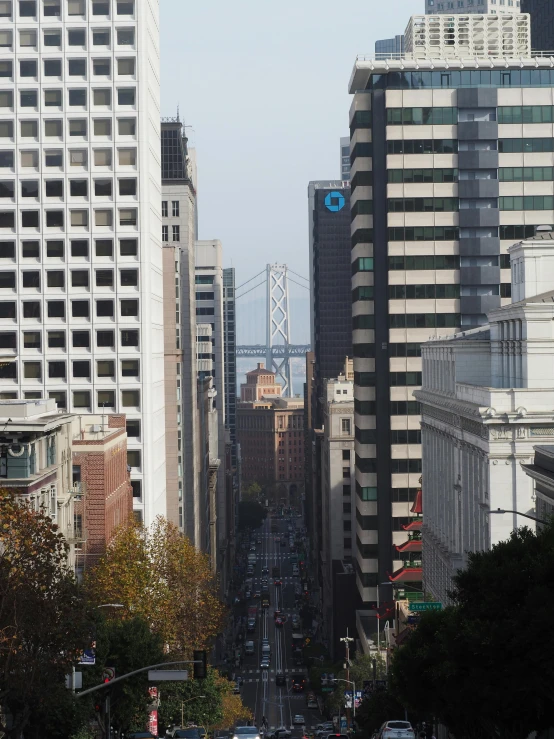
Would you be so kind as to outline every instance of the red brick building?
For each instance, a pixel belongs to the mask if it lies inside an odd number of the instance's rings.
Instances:
[[[241,385],[241,400],[237,405],[237,440],[240,444],[242,485],[244,490],[255,481],[264,487],[267,496],[274,503],[299,503],[304,484],[304,401],[300,398],[281,398],[281,386],[275,382],[275,374],[259,364],[256,370],[247,373],[247,382]]]
[[[91,424],[87,422],[73,440],[73,478],[74,488],[82,492],[81,500],[76,505],[76,528],[81,528],[83,541],[80,568],[92,566],[105,551],[106,547],[112,539],[115,529],[133,516],[132,490],[127,465],[127,445],[126,422],[124,415],[108,415],[102,417],[103,424]]]

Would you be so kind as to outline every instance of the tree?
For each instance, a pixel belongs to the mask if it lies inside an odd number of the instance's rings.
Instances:
[[[262,488],[258,483],[254,481],[242,492],[242,501],[252,501],[257,502],[262,492]]]
[[[164,727],[190,722],[203,727],[207,730],[217,728],[227,728],[235,723],[238,719],[251,717],[250,711],[242,703],[240,696],[233,694],[233,684],[219,675],[218,671],[212,668],[208,668],[206,679],[164,683],[160,695],[161,700],[158,714],[160,722]]]
[[[395,695],[386,690],[374,692],[368,697],[363,700],[360,706],[356,711],[356,721],[359,727],[369,736],[381,726],[386,721],[394,718],[403,719],[405,714],[404,706],[399,702]]]
[[[374,655],[357,654],[352,660],[349,672],[349,679],[356,684],[356,690],[362,690],[364,681],[373,679],[374,673],[374,661],[376,670],[375,675],[379,680],[385,677],[386,667],[384,659],[378,655]],[[353,685],[339,681],[347,679],[347,671],[343,669],[334,674],[339,680],[335,691],[329,695],[328,703],[330,710],[344,709],[345,702],[344,693],[345,690],[353,690]]]
[[[159,517],[149,529],[134,523],[121,527],[117,532],[105,555],[87,577],[86,586],[92,600],[97,603],[119,602],[125,607],[118,610],[118,617],[128,619],[137,616],[144,619],[154,633],[159,634],[167,653],[188,658],[194,648],[205,648],[221,629],[225,609],[218,597],[216,580],[211,570],[208,557],[197,551],[188,538],[184,537],[174,525]]]
[[[256,529],[260,527],[267,516],[267,510],[263,506],[256,502],[243,500],[239,504],[239,530],[250,529]]]
[[[418,627],[395,656],[392,673],[393,686],[401,700],[431,712],[450,728],[458,739],[501,736],[505,739],[524,739],[534,730],[540,731],[552,724],[554,700],[547,686],[554,677],[554,667],[549,637],[554,598],[554,527],[552,523],[536,535],[527,529],[520,529],[488,551],[470,554],[467,567],[454,578],[453,605],[442,612],[424,614]]]
[[[84,602],[74,577],[67,564],[67,545],[57,527],[47,515],[15,500],[10,491],[0,491],[0,709],[0,721],[5,713],[13,719],[10,728],[3,724],[0,728],[8,738],[19,739],[25,729],[25,737],[44,736],[36,726],[36,717],[44,716],[51,706],[50,700],[67,699],[64,730],[68,736],[76,726],[72,726],[74,715],[72,695],[65,689],[65,675],[70,672],[76,656],[86,642],[89,624]]]

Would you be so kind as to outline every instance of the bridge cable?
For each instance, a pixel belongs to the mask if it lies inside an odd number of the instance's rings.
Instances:
[[[237,300],[241,298],[245,295],[259,287],[265,285],[266,283],[265,281],[260,283],[247,290],[240,295],[235,295],[235,300]]]
[[[235,292],[241,289],[242,287],[255,279],[265,272],[266,272],[266,270],[262,270],[261,272],[256,275],[240,285],[235,288]]]

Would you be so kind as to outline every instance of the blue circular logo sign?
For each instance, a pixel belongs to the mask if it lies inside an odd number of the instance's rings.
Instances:
[[[327,194],[325,198],[325,205],[328,210],[332,212],[337,212],[341,210],[345,205],[345,198],[339,191],[334,191]]]

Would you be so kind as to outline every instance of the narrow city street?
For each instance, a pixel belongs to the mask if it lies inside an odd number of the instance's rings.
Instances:
[[[292,675],[303,673],[308,681],[306,666],[294,666],[292,656],[292,615],[298,615],[295,594],[295,583],[301,579],[294,576],[288,540],[287,523],[281,518],[268,518],[260,531],[261,543],[257,545],[256,562],[252,579],[252,595],[262,587],[262,568],[269,568],[270,605],[268,609],[261,609],[260,597],[251,599],[247,605],[258,605],[255,633],[246,634],[246,640],[254,640],[254,655],[245,656],[242,668],[237,674],[243,679],[241,694],[244,702],[253,712],[256,726],[261,727],[265,715],[269,731],[279,727],[291,728],[293,736],[302,737],[302,725],[293,725],[295,715],[300,714],[304,717],[307,730],[322,720],[319,710],[307,707],[306,701],[308,692],[307,686],[303,692],[294,692],[292,688]],[[263,639],[268,639],[271,650],[270,669],[260,669]],[[280,567],[282,585],[275,585],[271,569],[276,566]],[[284,625],[280,627],[275,625],[274,613],[278,609],[286,618]],[[276,676],[279,672],[285,675],[285,685],[276,685]],[[271,525],[277,524],[278,532],[271,533]],[[287,546],[281,546],[279,539],[284,537]],[[296,526],[298,519],[292,518],[292,525]]]

